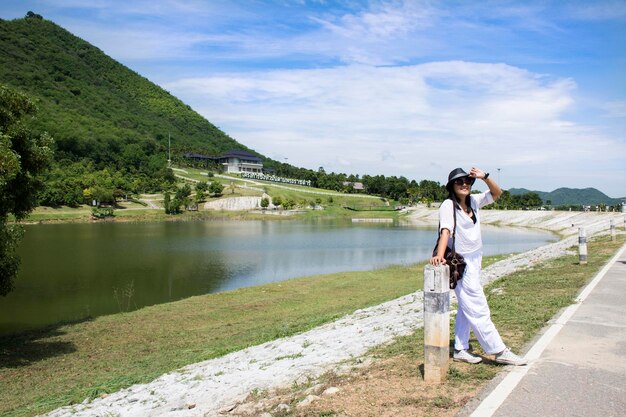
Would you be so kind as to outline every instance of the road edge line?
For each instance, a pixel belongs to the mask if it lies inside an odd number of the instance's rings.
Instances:
[[[573,304],[566,308],[526,354],[525,358],[529,361],[529,365],[520,367],[514,367],[494,389],[476,408],[469,417],[491,417],[503,403],[513,390],[534,365],[534,361],[538,360],[546,348],[563,327],[570,319],[582,303],[602,279],[617,260],[623,254],[626,249],[625,243],[580,293]]]

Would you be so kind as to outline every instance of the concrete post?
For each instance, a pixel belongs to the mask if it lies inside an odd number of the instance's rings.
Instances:
[[[585,229],[581,227],[580,229],[579,227],[579,264],[582,265],[586,265],[587,263],[587,247],[586,234]]]
[[[614,241],[616,240],[616,228],[615,221],[616,220],[612,219],[610,221],[610,230],[611,240]]]
[[[429,264],[424,267],[424,356],[424,378],[426,383],[440,383],[446,379],[449,363],[450,320],[449,265],[434,266]]]

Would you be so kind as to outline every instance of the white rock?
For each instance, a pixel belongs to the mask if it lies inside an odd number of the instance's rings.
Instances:
[[[291,411],[291,407],[289,405],[282,403],[280,404],[278,404],[272,411],[275,413],[287,413]]]
[[[233,410],[233,413],[241,415],[249,416],[258,414],[257,411],[257,405],[253,403],[248,403],[240,405]]]
[[[327,396],[333,395],[341,391],[340,390],[340,389],[336,387],[328,387],[322,394],[322,395]]]
[[[298,408],[302,408],[307,406],[316,401],[320,399],[320,397],[315,395],[308,395],[305,399],[298,403],[296,407]]]
[[[322,384],[317,384],[313,386],[304,391],[304,394],[308,395],[311,394],[317,395],[320,392],[324,385]]]

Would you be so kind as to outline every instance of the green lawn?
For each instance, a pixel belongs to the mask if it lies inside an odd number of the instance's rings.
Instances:
[[[388,207],[382,199],[336,193],[326,190],[294,185],[284,185],[294,189],[281,188],[274,183],[258,181],[263,185],[257,186],[243,181],[237,176],[232,176],[232,180],[218,177],[208,177],[206,171],[186,167],[183,172],[176,169],[175,173],[199,181],[216,181],[222,183],[225,187],[222,195],[217,197],[207,197],[206,201],[243,196],[260,196],[266,191],[272,198],[279,196],[283,200],[291,199],[296,205],[295,209],[303,210],[304,212],[289,217],[294,218],[317,218],[321,217],[364,218],[380,217],[395,218],[399,215],[393,208],[393,201]],[[211,219],[252,219],[275,218],[269,214],[265,215],[257,213],[204,210],[202,202],[197,212],[186,212],[173,216],[165,215],[163,208],[153,209],[146,206],[131,202],[120,202],[112,220],[119,221],[147,221],[170,220]],[[28,222],[92,222],[91,207],[85,204],[75,208],[69,207],[38,207],[24,220]],[[162,193],[148,197],[143,196],[161,206],[163,199]],[[307,208],[313,205],[321,205],[324,210],[314,210]],[[262,191],[238,187],[242,185],[258,188]],[[359,211],[348,210],[343,206],[356,207]],[[231,183],[237,185],[234,189],[229,188]],[[181,178],[179,186],[186,182]],[[310,192],[316,192],[321,194],[314,194]]]
[[[177,302],[149,307],[134,312],[112,315],[17,336],[0,338],[2,365],[0,369],[0,415],[22,416],[39,414],[61,406],[83,401],[87,397],[115,391],[135,383],[147,382],[166,372],[174,370],[188,364],[220,356],[233,351],[307,330],[362,308],[380,303],[414,291],[420,287],[423,265],[395,266],[373,271],[342,273],[305,278],[211,295],[193,297]]]

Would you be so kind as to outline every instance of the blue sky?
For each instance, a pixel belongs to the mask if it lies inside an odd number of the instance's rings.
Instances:
[[[0,3],[0,18],[22,17],[29,9],[55,22],[177,96],[238,141],[270,157],[312,169],[359,174],[403,175],[410,179],[432,179],[443,182],[451,168],[477,166],[500,176],[502,186],[550,191],[558,187],[595,187],[613,197],[626,197],[626,1],[288,1],[223,1],[5,0]]]

